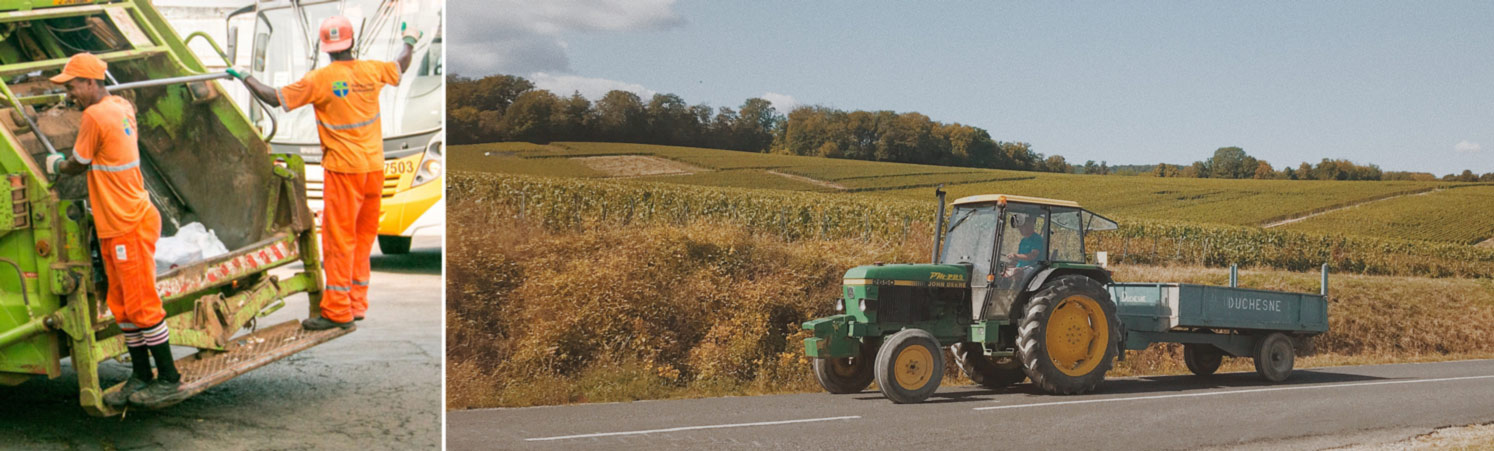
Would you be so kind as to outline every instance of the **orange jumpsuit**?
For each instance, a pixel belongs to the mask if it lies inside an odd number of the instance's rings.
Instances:
[[[324,172],[322,227],[323,256],[326,284],[320,306],[322,317],[335,322],[346,322],[362,316],[367,309],[367,293],[370,275],[369,258],[378,230],[384,159],[378,96],[382,86],[399,84],[400,74],[398,63],[359,60],[355,61],[336,61],[309,73],[299,81],[277,90],[278,100],[287,112],[309,104],[314,107],[323,154],[322,165]]]
[[[87,179],[90,202],[108,280],[107,304],[121,328],[127,331],[151,328],[161,323],[165,315],[155,284],[155,265],[153,257],[161,226],[161,217],[149,200],[139,167],[140,159],[134,107],[122,97],[108,96],[84,111],[74,150],[74,161],[89,166]]]

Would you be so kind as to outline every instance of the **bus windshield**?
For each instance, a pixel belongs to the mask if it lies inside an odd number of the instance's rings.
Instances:
[[[355,58],[388,61],[395,61],[403,47],[399,23],[406,22],[426,33],[415,48],[410,67],[402,74],[400,86],[384,88],[380,94],[383,134],[386,138],[433,131],[441,127],[441,110],[444,106],[442,44],[439,16],[416,11],[441,8],[442,0],[401,1],[348,0],[344,1],[302,1],[299,8],[289,5],[262,7],[255,26],[251,74],[273,86],[279,87],[294,83],[312,69],[325,66],[330,62],[329,56],[318,49],[317,28],[324,18],[339,14],[348,17],[355,27]],[[276,108],[267,112],[275,118],[276,131],[272,144],[300,146],[300,153],[320,155],[313,108],[304,107],[290,112]],[[263,127],[270,126],[260,109],[255,116]]]

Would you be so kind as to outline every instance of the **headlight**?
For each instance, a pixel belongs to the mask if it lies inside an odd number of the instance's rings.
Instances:
[[[858,306],[861,312],[866,312],[868,309],[867,299],[861,299],[859,302]]]
[[[437,179],[442,175],[444,161],[441,141],[437,140],[433,140],[428,146],[418,166],[416,174],[411,184],[412,188]]]

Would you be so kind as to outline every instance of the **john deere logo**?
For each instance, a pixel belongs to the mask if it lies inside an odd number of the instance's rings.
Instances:
[[[132,136],[133,132],[133,128],[129,118],[124,118],[122,121],[122,125],[124,132],[127,136]]]
[[[332,90],[334,94],[338,97],[345,97],[349,92],[348,84],[344,81],[337,81],[332,84]]]

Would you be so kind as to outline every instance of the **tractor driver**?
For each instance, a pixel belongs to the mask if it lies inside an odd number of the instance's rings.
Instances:
[[[319,33],[321,49],[329,54],[332,63],[307,73],[299,82],[276,89],[234,69],[227,72],[242,80],[254,96],[268,104],[290,111],[307,105],[313,105],[323,154],[324,180],[324,204],[321,230],[326,284],[318,316],[302,322],[303,328],[310,330],[352,327],[355,320],[362,320],[368,307],[371,249],[377,234],[384,177],[384,158],[379,96],[382,87],[399,85],[401,75],[411,62],[413,47],[422,35],[412,27],[405,27],[402,50],[394,62],[354,59],[352,22],[345,17],[333,15],[322,22]]]
[[[1023,218],[1016,224],[1022,237],[1019,242],[1017,252],[1011,256],[1016,262],[1016,268],[1023,268],[1036,265],[1041,258],[1045,247],[1044,237],[1035,231],[1036,215],[1014,216],[1014,218]]]

